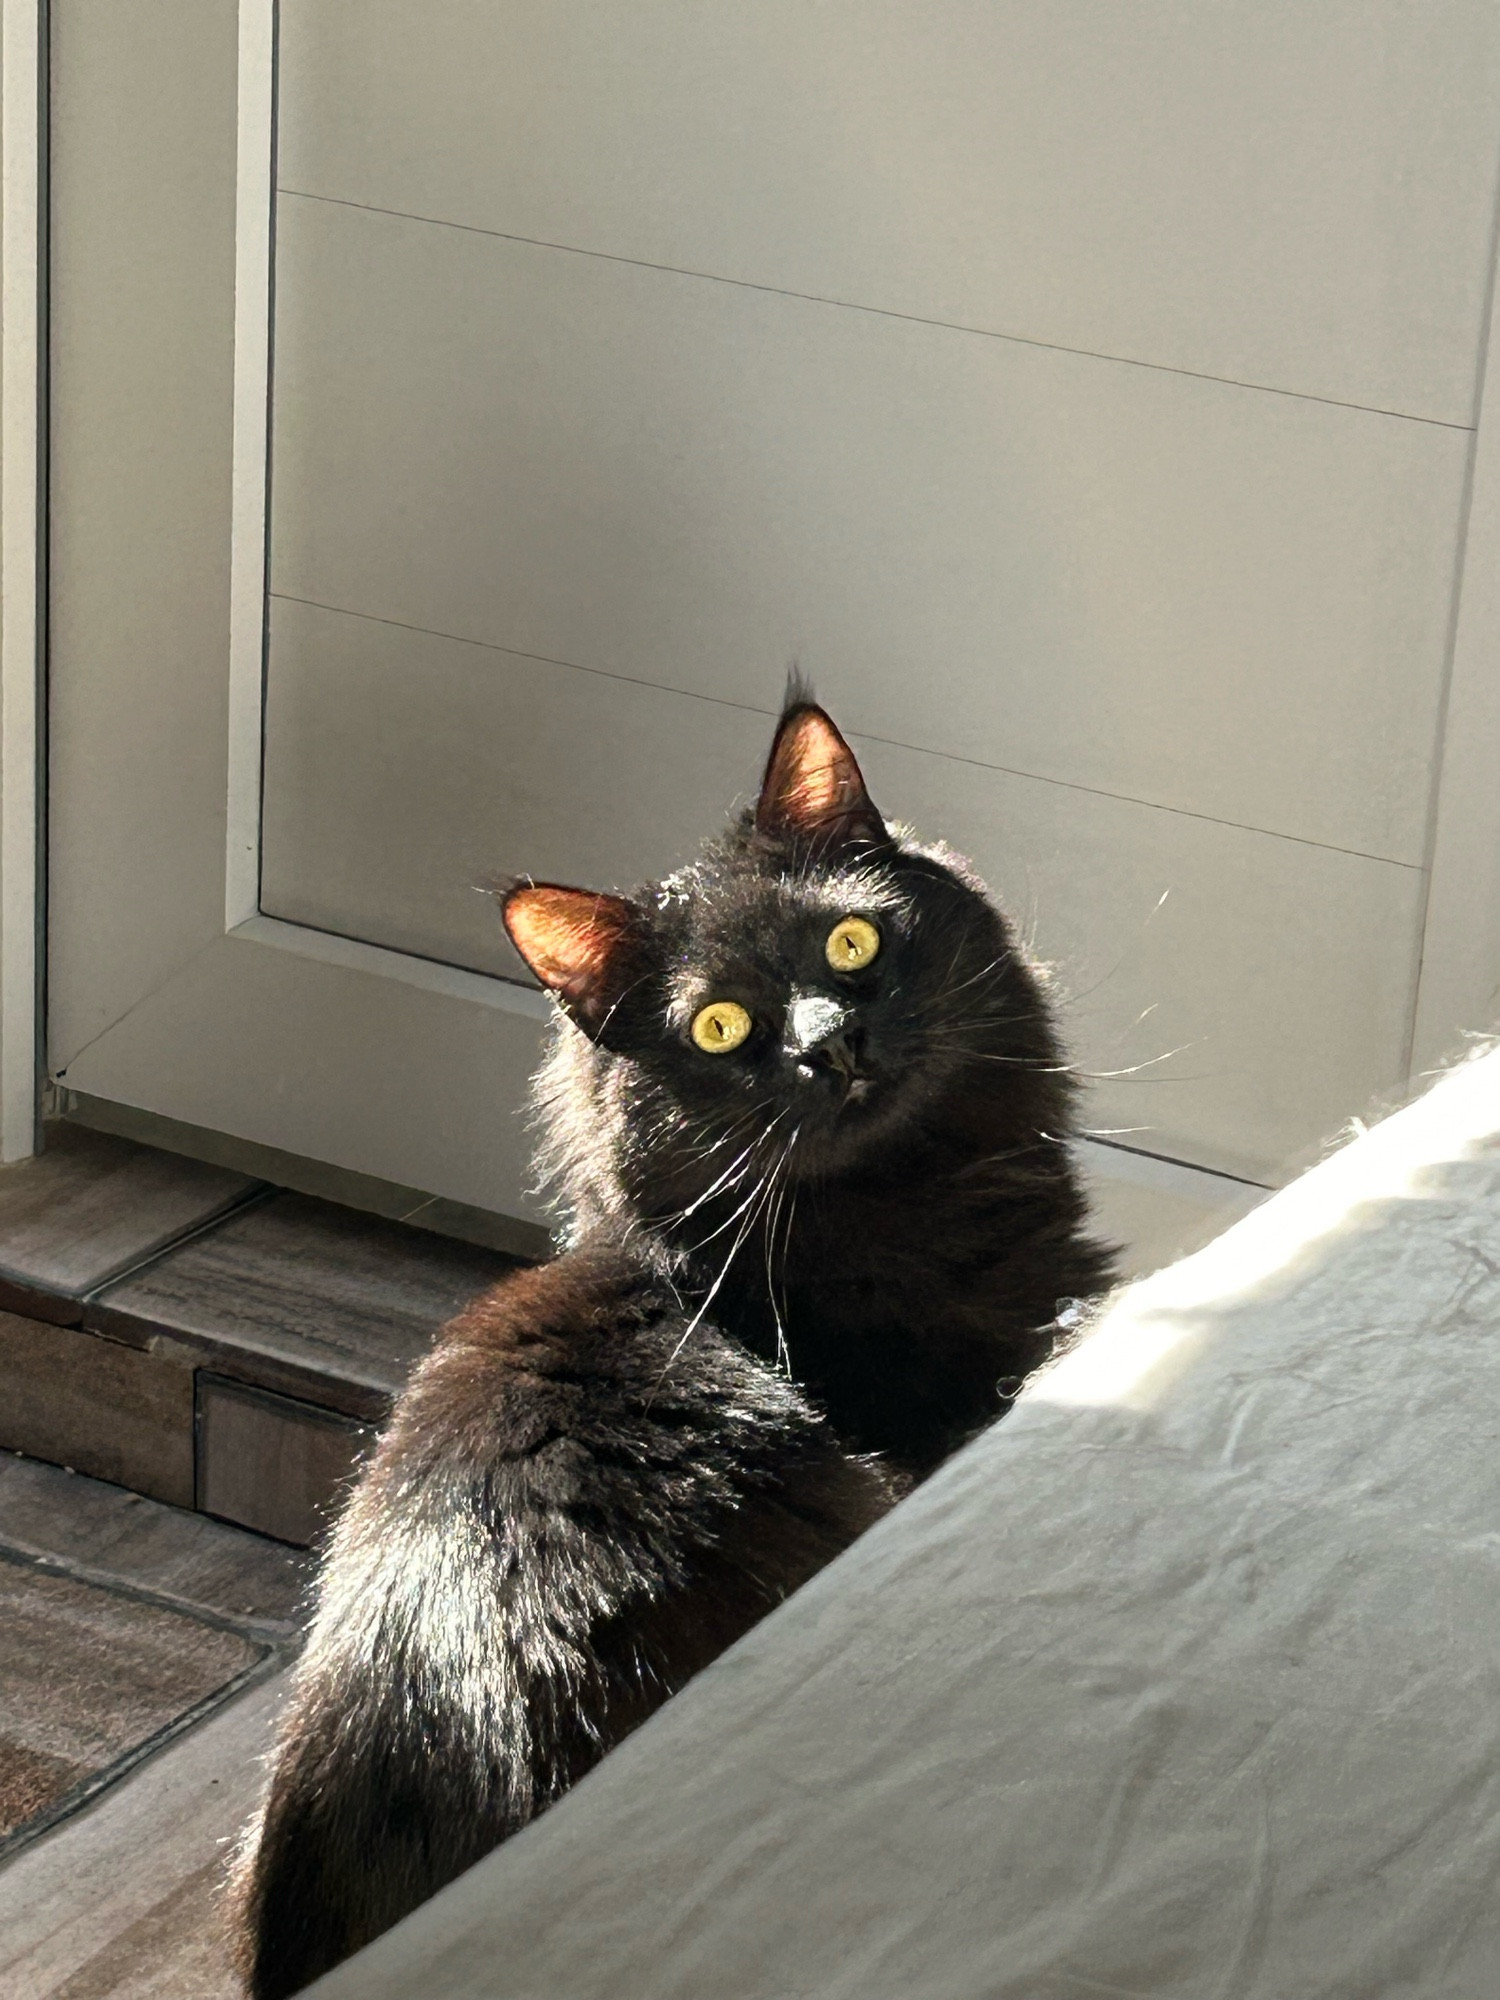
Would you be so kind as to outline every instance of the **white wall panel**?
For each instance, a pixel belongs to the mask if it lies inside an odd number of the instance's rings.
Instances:
[[[1375,1095],[1401,1087],[1416,974],[1415,940],[1424,890],[1420,871],[1051,784],[966,772],[955,761],[885,744],[859,744],[875,797],[977,858],[991,885],[1060,973],[1056,988],[1065,1035],[1086,1073],[1094,1073],[1086,1121],[1142,1146],[1234,1174],[1265,1179],[1331,1136]]]
[[[495,903],[474,885],[504,873],[606,888],[652,879],[686,859],[757,780],[771,739],[772,716],[282,600],[274,602],[266,716],[266,769],[261,906],[275,916],[511,978],[530,978],[504,935]]]
[[[280,593],[726,700],[768,704],[789,658],[800,658],[847,727],[920,747],[1412,864],[1422,857],[1468,435],[1461,432],[880,317],[287,197],[279,225],[272,587]]]
[[[1460,423],[1471,421],[1500,133],[1500,14],[1489,0],[1130,0],[762,0],[739,6],[668,0],[283,0],[282,181],[294,189],[1083,349]]]
[[[1350,1110],[1401,1077],[1422,881],[1419,871],[855,738],[875,795],[884,809],[971,854],[1043,956],[1059,962],[1062,1021],[1080,1063],[1090,1073],[1144,1067],[1090,1088],[1089,1122],[1229,1172],[1261,1174],[1334,1132]],[[264,907],[269,914],[489,971],[516,972],[492,905],[470,885],[492,869],[622,887],[680,862],[758,780],[771,716],[285,602],[276,606],[269,696]]]
[[[235,155],[235,12],[225,0],[156,0],[124,10],[111,0],[75,0],[51,10],[50,242],[48,1020],[50,1059],[58,1069],[213,941],[223,927],[225,698],[220,620],[229,574],[228,512],[233,323]],[[170,894],[143,889],[143,878],[166,862],[175,870]]]

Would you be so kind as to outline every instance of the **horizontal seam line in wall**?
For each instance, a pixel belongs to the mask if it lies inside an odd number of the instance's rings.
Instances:
[[[548,240],[278,185],[276,194],[489,238],[747,290],[1026,347],[1228,386],[1259,393],[1470,434],[1474,425],[1280,387],[1061,343],[772,285]]]
[[[1237,821],[1008,766],[854,729],[848,733],[861,740],[943,759],[1027,781],[1138,806],[1142,808],[1369,861],[1421,875],[1419,864]],[[303,597],[289,592],[272,590],[267,594],[274,600],[292,603],[522,659],[773,719],[779,711],[558,658],[530,653],[523,650]]]

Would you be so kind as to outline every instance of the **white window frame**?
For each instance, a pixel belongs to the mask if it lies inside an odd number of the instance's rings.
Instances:
[[[42,326],[45,238],[44,9],[39,0],[0,0],[0,148],[4,148],[0,208],[0,1160],[15,1161],[36,1151],[38,1106],[39,855],[41,672],[43,410],[45,351]]]

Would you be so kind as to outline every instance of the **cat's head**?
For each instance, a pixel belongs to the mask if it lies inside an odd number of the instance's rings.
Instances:
[[[502,895],[503,920],[518,951],[557,1000],[564,1022],[544,1083],[554,1172],[571,1207],[623,1209],[653,1220],[745,1186],[744,1154],[785,1181],[879,1171],[923,1145],[990,1144],[996,1127],[982,1107],[1017,1106],[1020,1124],[1063,1120],[1067,1089],[1035,974],[1016,947],[1004,919],[963,862],[889,827],[871,800],[853,753],[823,709],[800,697],[781,716],[756,804],[691,866],[630,898],[528,881]]]

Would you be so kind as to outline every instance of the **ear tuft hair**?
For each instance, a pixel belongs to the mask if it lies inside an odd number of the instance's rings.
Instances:
[[[793,660],[788,667],[782,705],[782,720],[797,708],[817,706],[815,693],[811,682],[803,672],[799,662]]]

